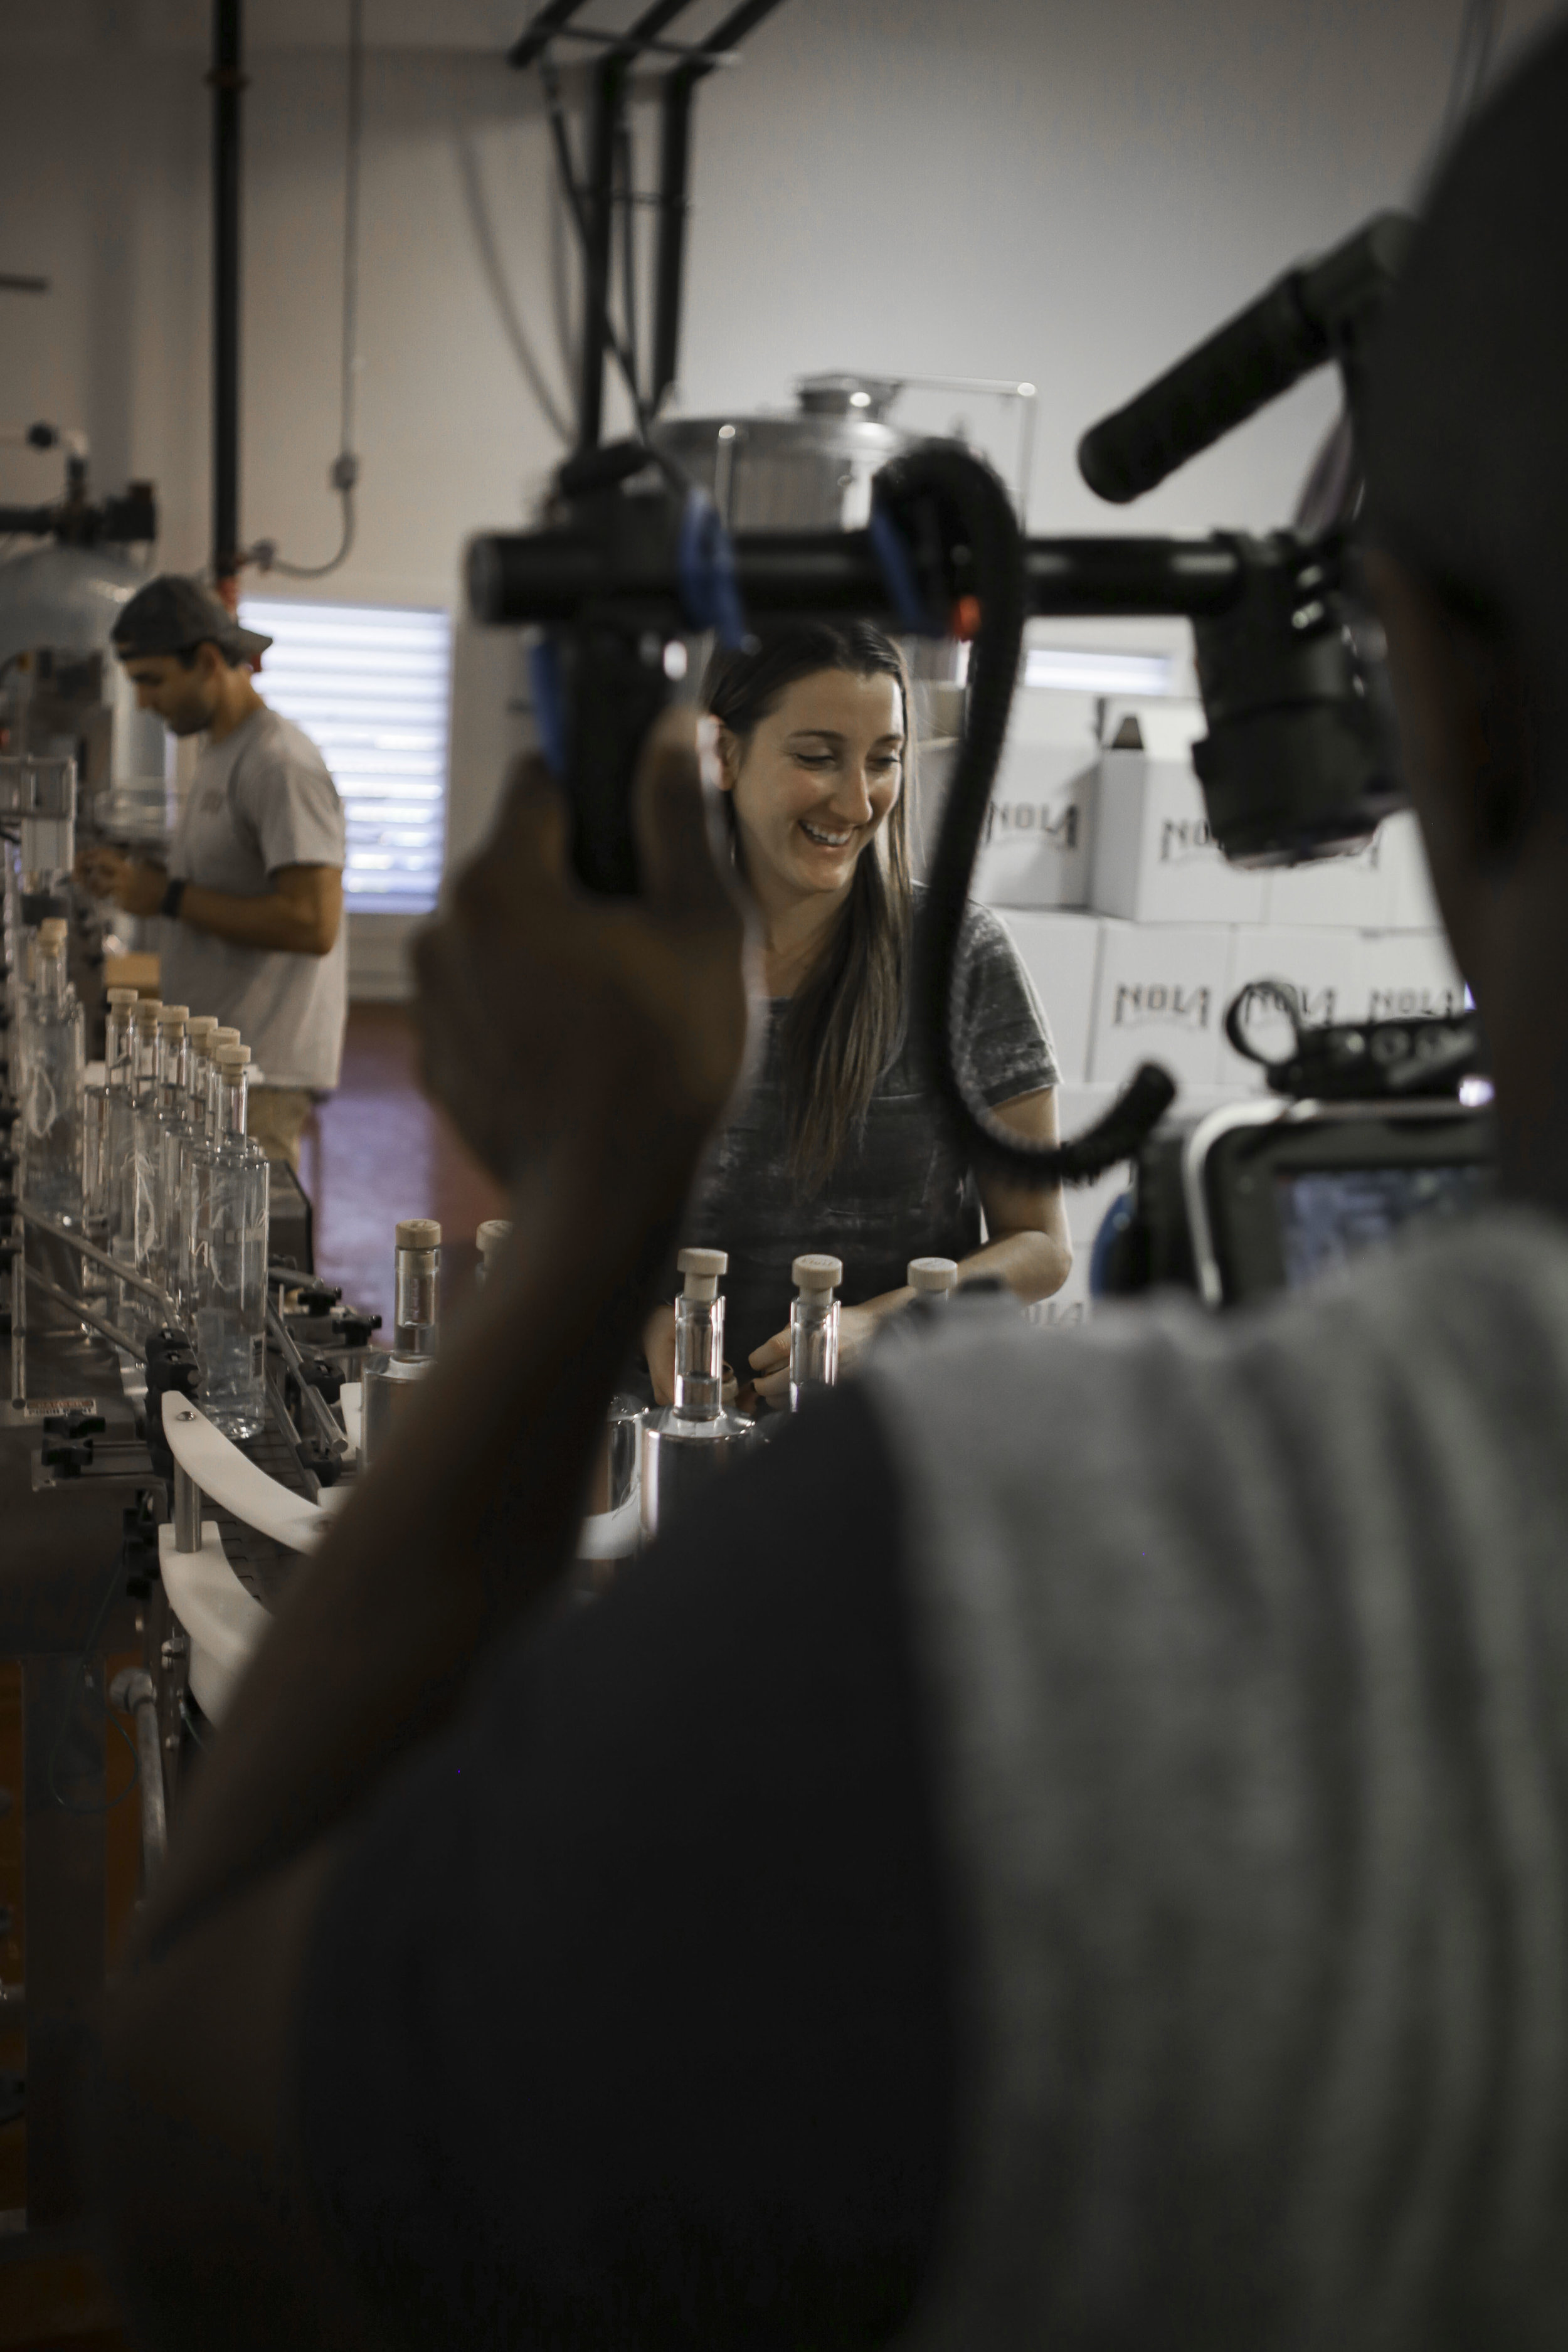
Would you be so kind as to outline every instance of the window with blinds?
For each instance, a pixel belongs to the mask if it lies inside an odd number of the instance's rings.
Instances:
[[[444,610],[248,598],[240,605],[242,624],[272,637],[258,683],[268,704],[300,727],[318,746],[337,786],[346,815],[345,903],[353,911],[415,914],[433,908],[439,890],[444,847],[451,648],[450,619]]]

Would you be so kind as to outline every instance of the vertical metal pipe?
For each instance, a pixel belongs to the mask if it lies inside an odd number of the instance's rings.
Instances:
[[[157,1692],[152,1677],[144,1668],[127,1668],[116,1676],[110,1691],[111,1704],[132,1714],[138,1761],[142,1838],[144,1885],[149,1885],[166,1855],[167,1817],[160,1737]]]
[[[648,395],[649,408],[656,412],[677,375],[686,239],[689,208],[689,191],[692,112],[696,87],[713,68],[706,59],[697,58],[680,64],[666,78],[662,96],[660,186],[652,379]],[[744,0],[706,35],[704,47],[715,54],[733,49],[780,5],[780,0]]]
[[[241,97],[247,81],[242,69],[243,0],[214,0],[212,69],[207,79],[213,91],[213,572],[217,583],[232,580],[237,572],[240,543],[239,495]]]
[[[690,135],[696,76],[689,67],[681,66],[665,79],[661,106],[661,152],[650,408],[657,413],[678,374],[685,247],[688,224]]]
[[[587,173],[583,209],[585,232],[584,295],[578,394],[578,446],[584,451],[601,443],[614,222],[614,177],[616,147],[625,100],[626,64],[617,54],[605,59],[595,74]]]
[[[26,1295],[25,1256],[26,1242],[20,1220],[13,1219],[15,1251],[11,1260],[11,1397],[18,1405],[25,1402],[26,1391]]]
[[[197,1483],[176,1460],[174,1472],[174,1537],[176,1549],[182,1553],[191,1553],[201,1549],[201,1532],[202,1492]]]

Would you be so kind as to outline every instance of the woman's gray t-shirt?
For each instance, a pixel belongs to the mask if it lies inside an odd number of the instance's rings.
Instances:
[[[964,1145],[927,1075],[922,1040],[912,1031],[878,1087],[861,1135],[815,1195],[804,1195],[791,1172],[783,1029],[790,1000],[769,1005],[767,1034],[752,1089],[715,1141],[700,1178],[680,1240],[727,1251],[725,1355],[744,1380],[750,1353],[788,1323],[793,1259],[802,1253],[824,1252],[843,1260],[843,1302],[852,1305],[903,1286],[909,1259],[924,1254],[961,1258],[980,1244],[979,1213]],[[1003,923],[989,908],[971,903],[961,935],[953,992],[955,1035],[971,1094],[989,1107],[1058,1083],[1059,1076],[1045,1013]]]

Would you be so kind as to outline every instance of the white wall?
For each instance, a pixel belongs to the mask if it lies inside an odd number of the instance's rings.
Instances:
[[[1124,516],[1098,505],[1075,474],[1077,435],[1296,257],[1331,242],[1375,206],[1406,200],[1442,107],[1460,0],[787,0],[700,103],[682,383],[688,409],[784,403],[795,374],[832,365],[1033,378],[1041,393],[1029,516],[1036,530],[1263,526],[1284,519],[1333,401],[1326,378],[1303,387]],[[361,536],[334,585],[346,596],[456,600],[458,551],[471,530],[522,518],[558,452],[512,348],[520,324],[564,403],[551,294],[549,148],[534,81],[509,71],[500,52],[528,14],[526,0],[368,0],[360,390]],[[7,7],[0,38],[6,135],[0,146],[0,268],[49,273],[56,290],[43,300],[0,294],[0,417],[86,425],[106,482],[153,476],[165,519],[161,561],[195,567],[207,552],[207,10],[202,0],[57,0],[48,11]],[[344,0],[256,4],[247,109],[243,529],[310,562],[336,544],[325,471],[337,445]],[[458,637],[450,849],[464,852],[482,834],[507,745],[512,647]],[[54,487],[50,460],[0,451],[0,499],[39,497]],[[995,428],[983,404],[910,399],[910,420],[945,429],[958,405],[981,438]],[[1556,11],[1545,0],[1513,0],[1509,37],[1518,41]],[[645,185],[654,172],[652,116],[642,122]],[[623,22],[629,9],[601,0],[590,20]]]

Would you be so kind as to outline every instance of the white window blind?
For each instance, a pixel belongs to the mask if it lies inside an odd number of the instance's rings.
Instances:
[[[438,893],[444,848],[450,664],[450,616],[443,610],[246,598],[239,612],[243,625],[272,636],[258,684],[268,704],[301,728],[320,748],[344,805],[347,831],[346,903],[353,911],[416,913],[433,908]]]

